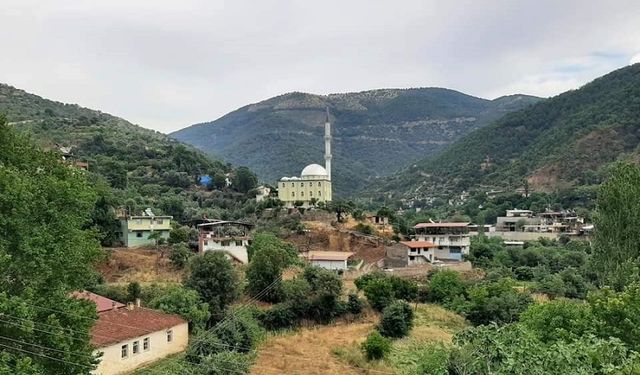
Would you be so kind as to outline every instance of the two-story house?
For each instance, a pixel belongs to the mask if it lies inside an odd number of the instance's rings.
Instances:
[[[216,220],[210,220],[207,222],[197,225],[199,234],[199,252],[202,253],[209,251],[221,251],[225,253],[233,259],[243,264],[248,264],[248,253],[247,249],[251,242],[250,231],[253,225],[240,222]]]
[[[427,246],[423,246],[422,249],[429,249],[433,255],[430,262],[436,259],[441,260],[450,260],[461,261],[464,255],[469,254],[470,244],[469,223],[465,222],[450,222],[448,223],[420,223],[414,226],[415,234],[412,240],[430,244]]]
[[[149,246],[155,244],[155,239],[149,238],[153,232],[159,233],[160,238],[168,239],[171,228],[171,224],[172,216],[155,216],[148,208],[143,215],[126,216],[120,219],[121,225],[120,239],[125,247],[130,247]]]

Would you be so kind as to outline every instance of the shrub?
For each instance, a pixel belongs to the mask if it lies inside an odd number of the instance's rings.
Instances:
[[[400,338],[406,336],[413,326],[413,311],[407,303],[403,301],[396,301],[384,308],[378,329],[383,336],[396,338]]]
[[[449,373],[448,369],[449,361],[449,349],[441,344],[431,344],[420,353],[418,360],[418,364],[416,374],[425,375],[448,375]]]
[[[346,308],[349,313],[356,315],[361,313],[363,309],[363,302],[356,294],[352,293],[348,295],[348,299]]]
[[[536,334],[539,339],[544,342],[552,342],[560,340],[570,341],[591,334],[595,334],[598,323],[593,315],[590,306],[582,301],[577,301],[560,299],[544,304],[536,304],[532,305],[522,314],[520,319],[522,324]]]
[[[442,303],[446,304],[450,302],[456,297],[465,295],[466,291],[466,287],[461,278],[459,273],[451,270],[441,270],[434,273],[431,277],[429,283],[429,288],[428,299],[432,302]]]
[[[190,362],[199,363],[206,358],[222,351],[226,350],[225,346],[216,334],[209,331],[202,331],[194,337],[191,341],[187,349],[185,357]]]
[[[394,297],[398,299],[402,299],[408,301],[413,301],[417,299],[418,295],[418,286],[415,282],[395,276],[390,276],[389,279],[391,282],[393,289]]]
[[[161,294],[152,299],[149,303],[149,307],[162,310],[167,313],[174,314],[178,314],[188,321],[191,332],[192,330],[204,327],[210,316],[208,304],[201,301],[200,297],[196,291],[184,288],[176,285],[168,288]]]
[[[224,316],[226,320],[221,323],[215,328],[216,334],[220,340],[225,346],[225,350],[230,350],[245,353],[255,348],[264,335],[264,331],[257,321],[253,316],[250,311],[229,309]]]
[[[368,360],[378,360],[384,358],[391,349],[391,344],[390,340],[384,337],[377,331],[374,331],[368,335],[366,339],[362,344],[362,348]]]
[[[201,366],[197,366],[197,368],[193,368],[195,375],[219,375],[236,374],[240,375],[249,373],[251,368],[252,361],[252,357],[248,355],[231,351],[225,351],[209,356],[203,360]]]
[[[127,287],[128,299],[130,301],[134,301],[140,297],[142,293],[142,290],[140,284],[136,281],[132,282],[130,282]]]
[[[354,283],[358,290],[364,290],[364,289],[369,282],[373,280],[382,279],[386,278],[386,275],[381,271],[375,271],[370,273],[364,274],[355,279]]]
[[[355,231],[362,233],[366,235],[370,235],[374,234],[374,228],[370,225],[362,223],[358,223],[354,228]]]
[[[370,305],[376,310],[381,311],[392,302],[394,301],[394,297],[393,286],[391,283],[391,281],[385,278],[375,279],[367,283],[364,289],[364,293]]]
[[[289,303],[282,303],[274,306],[270,309],[263,312],[259,318],[263,326],[264,327],[269,330],[275,330],[297,326],[297,318],[295,309]]]
[[[493,322],[500,324],[510,323],[518,320],[520,314],[532,303],[532,299],[530,295],[526,293],[521,293],[514,289],[514,281],[511,279],[502,279],[495,282],[487,282],[470,288],[468,292],[469,298],[468,302],[461,305],[465,310],[456,310],[465,315],[467,319],[475,325],[481,325]]]
[[[194,254],[189,248],[188,246],[183,243],[179,243],[172,246],[169,252],[169,258],[174,265],[179,268],[183,268],[187,265],[189,260]]]

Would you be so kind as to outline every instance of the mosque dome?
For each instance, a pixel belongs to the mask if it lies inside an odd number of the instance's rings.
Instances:
[[[316,176],[321,177],[328,177],[328,174],[324,167],[320,165],[316,164],[310,164],[303,169],[301,173],[301,177],[303,178],[316,177]]]

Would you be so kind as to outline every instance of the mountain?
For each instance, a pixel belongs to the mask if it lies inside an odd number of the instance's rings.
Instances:
[[[640,161],[640,63],[611,72],[578,89],[564,93],[519,111],[511,113],[492,124],[471,133],[448,147],[439,155],[422,160],[394,176],[376,190],[388,197],[418,199],[457,194],[465,190],[511,189],[526,186],[532,191],[550,192],[600,184],[611,164],[619,160]]]
[[[234,164],[250,166],[264,181],[273,183],[281,177],[298,175],[305,165],[312,163],[323,164],[323,127],[326,106],[330,109],[333,137],[333,163],[334,191],[339,195],[353,195],[359,190],[375,182],[376,177],[389,175],[427,155],[435,155],[447,145],[468,133],[483,126],[507,113],[537,102],[539,98],[522,95],[514,95],[491,100],[482,99],[451,90],[439,88],[419,88],[415,89],[385,89],[344,94],[318,95],[294,92],[243,107],[214,121],[194,125],[171,134],[171,136]]]

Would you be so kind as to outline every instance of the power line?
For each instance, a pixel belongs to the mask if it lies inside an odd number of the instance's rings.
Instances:
[[[0,335],[0,339],[3,339],[22,344],[37,347],[42,349],[49,350],[64,354],[71,354],[76,356],[85,358],[89,358],[93,360],[95,359],[95,357],[88,355],[67,351],[62,350],[54,348],[44,346],[37,344],[32,343],[14,339],[12,338]]]
[[[30,351],[22,348],[18,348],[6,345],[0,343],[0,346],[4,347],[9,349],[16,350],[34,355],[49,359],[51,360],[73,365],[86,368],[93,369],[93,368],[94,367],[63,360],[40,353]]]

